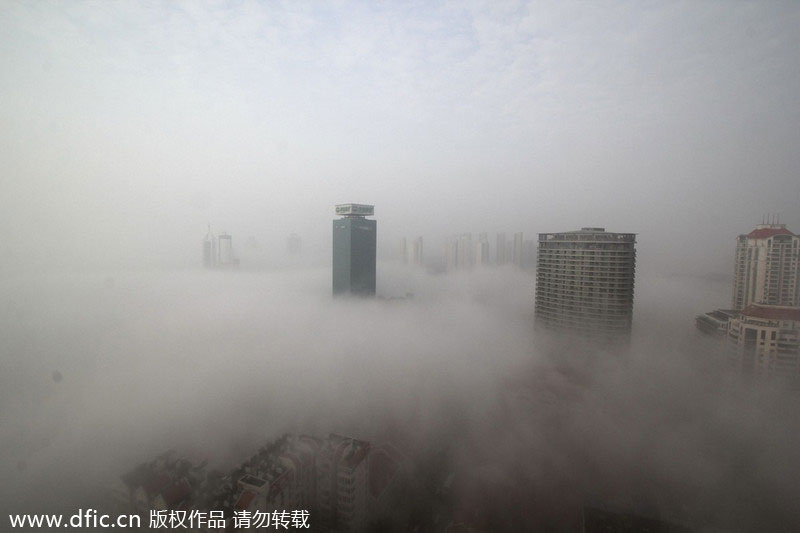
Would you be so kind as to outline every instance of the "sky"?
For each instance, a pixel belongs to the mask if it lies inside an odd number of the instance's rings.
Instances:
[[[334,203],[355,202],[376,204],[381,253],[392,255],[402,236],[424,235],[437,253],[444,236],[465,232],[552,232],[595,226],[639,234],[640,262],[663,272],[728,273],[735,235],[749,231],[765,213],[779,213],[792,230],[800,232],[800,150],[800,36],[800,6],[792,2],[377,2],[243,2],[3,2],[0,8],[0,220],[4,268],[184,268],[197,265],[205,228],[231,232],[239,245],[251,238],[268,248],[282,248],[288,233],[297,232],[321,260],[328,260]]]

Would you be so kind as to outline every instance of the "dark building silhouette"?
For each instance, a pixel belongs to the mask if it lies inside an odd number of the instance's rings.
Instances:
[[[364,218],[373,215],[375,206],[358,204],[336,204],[336,214],[343,217],[333,221],[333,240],[332,285],[334,295],[351,294],[371,297],[376,291],[376,221]]]

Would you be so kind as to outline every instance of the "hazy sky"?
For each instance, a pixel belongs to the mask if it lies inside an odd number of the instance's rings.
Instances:
[[[750,229],[766,212],[779,213],[792,230],[800,232],[800,4],[792,2],[342,2],[27,2],[0,3],[0,188],[1,268],[42,267],[196,266],[207,223],[232,233],[239,246],[250,237],[280,250],[288,233],[299,232],[309,253],[328,254],[333,204],[351,201],[376,204],[380,248],[387,251],[402,236],[426,235],[429,253],[438,253],[440,238],[455,232],[525,231],[526,236],[589,225],[639,233],[640,264],[665,271],[729,272],[734,236]]]

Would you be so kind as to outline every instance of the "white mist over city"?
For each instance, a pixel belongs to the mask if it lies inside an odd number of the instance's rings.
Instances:
[[[364,531],[798,531],[800,524],[800,255],[800,4],[773,2],[706,2],[662,4],[530,2],[12,2],[0,4],[0,531],[149,529]]]

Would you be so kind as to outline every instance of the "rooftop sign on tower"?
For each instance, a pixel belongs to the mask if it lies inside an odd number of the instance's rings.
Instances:
[[[337,204],[335,207],[335,213],[342,216],[351,217],[356,216],[361,217],[374,215],[374,206],[370,205],[349,203],[347,204]]]

